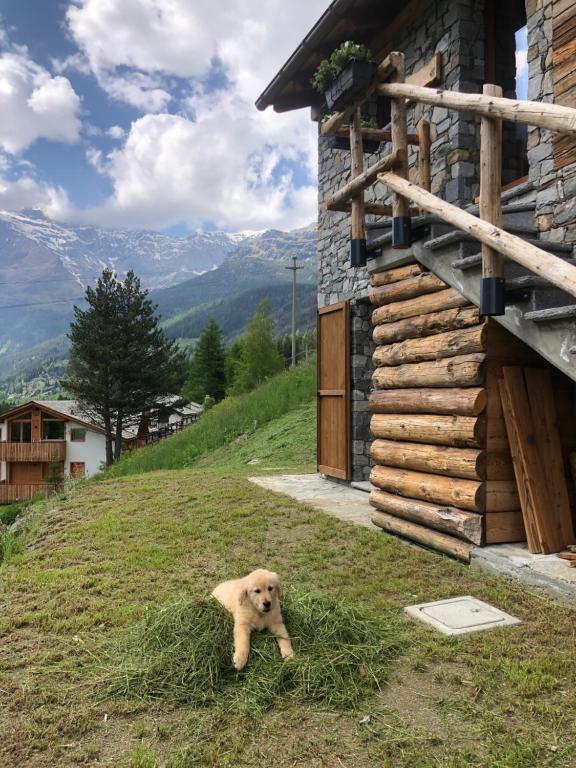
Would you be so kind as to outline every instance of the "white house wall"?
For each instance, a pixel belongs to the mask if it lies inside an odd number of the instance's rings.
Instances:
[[[73,421],[68,421],[66,429],[66,457],[64,470],[66,478],[70,476],[70,462],[85,462],[85,473],[86,477],[90,477],[100,471],[102,462],[105,462],[106,454],[105,437],[102,433],[90,430],[81,424]],[[86,438],[84,442],[72,442],[70,438],[72,429],[86,429]]]

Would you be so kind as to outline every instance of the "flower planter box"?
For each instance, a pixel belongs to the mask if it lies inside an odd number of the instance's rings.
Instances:
[[[342,137],[331,137],[329,141],[329,146],[333,149],[350,151],[350,143],[349,139]],[[378,151],[380,147],[380,142],[368,140],[363,140],[363,149],[364,153],[372,154]]]
[[[362,91],[368,87],[374,75],[375,68],[375,64],[369,61],[358,59],[353,59],[340,73],[332,82],[324,93],[325,99],[328,109],[339,111],[351,105],[355,99]]]

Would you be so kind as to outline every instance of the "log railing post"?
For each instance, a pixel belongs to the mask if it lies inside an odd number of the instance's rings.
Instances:
[[[351,208],[351,227],[350,258],[352,267],[362,267],[366,265],[366,244],[364,198],[364,191],[360,190],[352,199]],[[353,179],[361,175],[364,170],[364,161],[361,119],[361,107],[356,107],[350,123],[351,170],[351,178]]]
[[[431,142],[430,123],[422,118],[418,125],[418,170],[419,186],[428,191],[431,191]]]
[[[402,154],[402,160],[396,171],[401,178],[408,179],[407,125],[406,116],[406,100],[402,97],[391,99],[391,134],[393,151],[398,149]],[[402,249],[410,247],[411,243],[411,225],[409,205],[409,200],[395,193],[393,198],[392,247]],[[394,83],[403,83],[405,79],[405,59],[403,53],[396,52],[389,54],[395,66]]]
[[[484,116],[481,121],[480,164],[480,218],[501,228],[502,224],[501,189],[502,147],[502,121],[498,118]],[[480,314],[484,316],[505,315],[504,257],[488,245],[482,243],[482,276],[480,298]],[[502,96],[502,87],[491,84],[483,84],[483,94],[489,96]]]

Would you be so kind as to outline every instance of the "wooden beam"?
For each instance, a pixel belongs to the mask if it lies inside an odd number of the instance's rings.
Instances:
[[[497,97],[416,86],[404,83],[386,83],[378,86],[377,90],[378,94],[392,98],[402,97],[418,102],[490,117],[495,117],[514,122],[536,126],[558,132],[576,135],[576,109],[549,103],[526,101]]]
[[[421,274],[424,270],[418,263],[414,263],[402,267],[391,269],[381,272],[371,274],[370,279],[370,283],[371,287],[378,287],[391,284]]]
[[[363,142],[361,128],[361,110],[359,106],[355,111],[350,126],[351,170],[352,180],[356,179],[362,175],[364,167]],[[364,199],[364,190],[360,189],[356,195],[352,198],[351,205],[351,240],[365,240],[365,222]]]
[[[430,272],[425,272],[421,274],[398,282],[376,287],[370,289],[369,296],[371,304],[375,306],[381,306],[394,302],[406,300],[422,295],[433,293],[441,290],[445,290],[448,286],[440,279]]]
[[[364,140],[390,143],[392,140],[391,131],[377,128],[372,128],[362,127],[362,136]],[[335,135],[340,138],[349,139],[349,125],[345,125],[335,131]],[[407,144],[415,146],[419,146],[419,135],[416,133],[407,133]]]
[[[404,496],[438,504],[445,504],[470,511],[482,513],[484,509],[484,486],[482,482],[456,478],[447,477],[377,465],[373,467],[370,476],[370,482],[383,490]]]
[[[372,324],[377,325],[384,323],[389,323],[423,314],[434,313],[447,309],[468,305],[469,301],[458,291],[452,288],[428,294],[405,301],[401,301],[379,307],[372,312]]]
[[[380,345],[388,344],[414,338],[419,338],[477,325],[480,321],[478,307],[456,307],[451,309],[446,309],[396,321],[383,323],[374,327],[373,332],[373,340],[375,344]]]
[[[459,355],[478,353],[486,351],[487,325],[477,325],[472,327],[447,332],[418,339],[409,339],[390,345],[377,347],[373,354],[372,360],[375,366],[394,366],[406,363],[417,363],[429,360],[438,360]]]
[[[404,537],[423,545],[454,557],[466,563],[470,562],[471,545],[453,537],[406,520],[399,519],[393,515],[376,510],[372,515],[372,522],[377,526],[388,532]]]
[[[418,135],[419,155],[418,159],[419,175],[419,185],[430,192],[431,186],[431,166],[430,149],[431,145],[430,122],[421,119],[418,125]]]
[[[480,218],[485,221],[498,227],[502,228],[501,184],[502,164],[502,121],[497,118],[492,118],[484,116],[481,120],[480,171]],[[504,260],[501,254],[489,245],[482,243],[482,277],[487,278],[503,277],[504,271]],[[484,84],[483,93],[489,96],[502,96],[502,88],[496,85]]]
[[[437,85],[442,80],[442,54],[438,52],[433,55],[429,61],[417,70],[405,78],[405,82],[417,86],[430,86]]]
[[[350,201],[353,196],[367,187],[376,181],[378,174],[385,170],[397,167],[402,161],[402,153],[393,151],[370,166],[360,175],[353,179],[325,202],[326,210],[333,210],[333,205],[337,210],[338,204]]]
[[[431,444],[414,443],[381,439],[377,439],[372,442],[370,454],[375,463],[390,466],[467,479],[480,480],[485,479],[486,471],[486,452],[478,449],[450,447]]]
[[[445,221],[491,247],[546,280],[576,297],[576,266],[572,266],[561,259],[493,225],[483,221],[456,206],[450,204],[393,173],[388,172],[378,175],[379,180],[396,192],[404,195],[429,212],[436,214]]]
[[[429,527],[465,540],[478,545],[482,543],[482,516],[449,506],[440,506],[427,502],[406,498],[378,489],[371,492],[369,498],[370,504],[377,509],[396,517]]]
[[[371,419],[370,428],[374,437],[386,440],[395,440],[434,445],[449,446],[460,448],[477,448],[482,446],[486,433],[486,427],[485,420],[481,417],[411,414],[374,414]]]
[[[391,129],[393,150],[401,152],[401,159],[396,169],[398,175],[403,178],[408,179],[407,125],[405,100],[401,98],[393,98],[391,104]],[[393,200],[393,218],[409,217],[409,200],[399,194],[395,194]],[[404,54],[396,53],[394,79],[398,84],[405,81],[405,61]]]
[[[475,387],[484,385],[485,369],[485,354],[472,354],[459,356],[442,360],[416,364],[408,364],[397,366],[377,368],[373,374],[373,382],[376,389],[430,387]]]
[[[369,397],[369,410],[374,413],[411,414],[417,413],[473,416],[477,416],[486,409],[487,401],[487,394],[485,388],[451,388],[433,389],[420,388],[416,389],[383,390],[371,393]]]

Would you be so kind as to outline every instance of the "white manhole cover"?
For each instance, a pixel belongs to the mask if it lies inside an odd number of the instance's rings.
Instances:
[[[405,607],[405,613],[433,626],[441,632],[448,635],[456,635],[486,630],[497,627],[514,625],[520,623],[520,620],[482,601],[471,596],[465,596]]]

